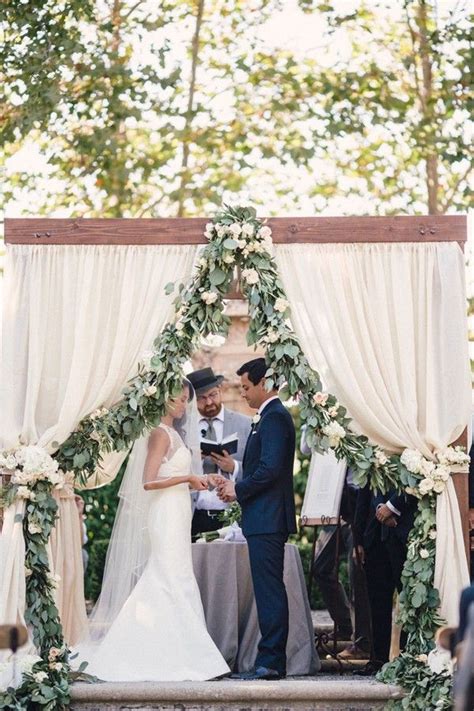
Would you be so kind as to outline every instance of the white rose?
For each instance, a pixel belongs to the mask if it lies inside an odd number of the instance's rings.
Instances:
[[[420,549],[419,554],[422,559],[427,559],[429,556],[429,551],[423,548],[424,549]]]
[[[49,668],[56,671],[61,671],[63,668],[63,664],[58,662],[54,663],[50,663]]]
[[[52,588],[57,589],[61,580],[61,578],[59,575],[51,573],[47,573],[47,579],[49,583]]]
[[[419,490],[422,495],[425,495],[432,491],[434,486],[434,482],[433,479],[429,478],[424,478],[426,479],[421,480],[418,486]]]
[[[426,664],[428,660],[428,656],[425,654],[420,654],[415,657],[416,661]]]
[[[247,222],[242,225],[242,234],[243,234],[250,237],[254,235],[254,226],[250,223]]]
[[[413,473],[419,473],[422,465],[423,458],[421,454],[418,450],[405,449],[402,454],[400,458],[401,462],[405,466],[407,470]]]
[[[142,355],[140,359],[141,364],[143,365],[146,370],[149,370],[151,366],[151,360],[154,356],[154,352],[150,350],[151,351],[145,351]]]
[[[249,249],[247,245],[242,251],[243,256],[246,257],[250,254]]]
[[[231,235],[235,236],[239,236],[241,234],[242,230],[241,226],[237,223],[234,223],[228,227],[228,231]]]
[[[228,229],[226,225],[219,224],[215,226],[215,230],[216,230],[218,236],[221,237],[225,235]]]
[[[108,414],[109,414],[109,410],[105,407],[100,410],[100,416],[102,417]]]
[[[338,407],[334,406],[333,406],[329,408],[328,407],[328,412],[329,416],[334,418],[337,417],[338,411]]]
[[[262,239],[266,240],[271,237],[272,233],[271,228],[267,226],[263,226],[259,229],[258,234],[258,236]]]
[[[439,494],[443,492],[446,486],[445,482],[441,479],[435,479],[434,482],[433,489],[435,493]]]
[[[346,433],[345,429],[340,425],[336,422],[331,422],[322,428],[323,433],[329,438],[329,447],[336,447],[339,443],[341,439],[345,437]]]
[[[382,450],[378,449],[376,449],[375,454],[376,465],[384,466],[388,462],[388,458]]]
[[[287,309],[289,306],[289,302],[285,299],[281,297],[277,298],[275,302],[274,309],[278,312],[284,313]]]
[[[440,481],[446,482],[449,480],[450,476],[450,470],[447,466],[443,465],[438,465],[434,470],[433,474],[433,478],[437,480],[442,480]]]
[[[209,305],[213,304],[217,301],[218,297],[217,293],[213,292],[204,292],[201,297],[204,302]]]
[[[49,677],[47,673],[43,671],[39,671],[39,672],[33,674],[33,678],[37,683],[41,683],[42,682]]]
[[[28,525],[28,530],[30,534],[42,533],[42,528],[37,523],[31,522]]]
[[[438,450],[434,453],[439,463],[444,464],[464,464],[469,463],[470,459],[469,455],[459,446],[455,447],[448,446],[443,450]]]
[[[261,415],[257,413],[257,414],[254,415],[252,419],[252,422],[255,426],[260,421],[261,417]]]
[[[266,336],[268,343],[274,343],[278,341],[279,339],[279,333],[276,331],[269,331]]]
[[[48,475],[48,479],[50,483],[54,485],[56,489],[59,489],[63,487],[65,482],[65,478],[63,472],[59,471],[57,472],[52,472]]]
[[[243,249],[244,248],[245,248],[247,243],[246,242],[244,239],[239,239],[235,240],[237,244],[237,248]]]
[[[254,269],[244,269],[242,272],[242,278],[250,285],[258,284],[259,278],[258,272]]]
[[[234,258],[232,254],[227,254],[229,255],[224,256],[223,261],[227,264],[231,264],[234,262]]]
[[[13,453],[3,452],[0,455],[0,468],[4,468],[8,470],[12,470],[16,469],[17,465],[17,461]]]
[[[27,484],[36,482],[38,480],[38,476],[34,474],[28,472],[24,472],[18,469],[13,473],[11,481],[15,484],[25,485]]]
[[[145,396],[150,397],[154,395],[157,391],[157,389],[156,385],[152,385],[154,384],[148,386],[145,388],[143,388],[143,392]]]
[[[325,406],[328,399],[328,393],[327,393],[319,391],[313,396],[313,400],[315,404],[320,405],[324,407]]]
[[[16,492],[17,497],[21,499],[30,500],[34,499],[35,495],[34,494],[27,486],[23,485],[19,486]]]
[[[433,540],[435,540],[437,536],[437,533],[435,529],[433,529],[429,531],[429,538]]]
[[[425,458],[423,458],[422,463],[421,461],[419,473],[423,475],[425,477],[431,477],[436,465],[434,462]]]

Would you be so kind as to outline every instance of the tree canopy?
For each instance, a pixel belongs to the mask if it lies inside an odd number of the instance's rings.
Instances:
[[[204,214],[227,199],[265,204],[267,212],[312,211],[355,212],[378,214],[457,211],[466,209],[468,169],[466,124],[469,98],[469,30],[468,3],[447,2],[442,13],[434,0],[407,0],[385,3],[298,0],[161,0],[5,0],[0,10],[3,41],[0,51],[2,95],[0,133],[7,178],[5,202],[9,214],[18,214],[15,205],[19,199],[23,213],[95,216],[164,216]],[[315,46],[303,49],[272,37],[270,30],[276,19],[298,15],[307,17],[309,37],[314,30]],[[27,153],[27,169],[18,168],[18,155]]]

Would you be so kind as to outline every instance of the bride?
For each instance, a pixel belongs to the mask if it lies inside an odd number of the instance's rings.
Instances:
[[[90,638],[75,649],[81,661],[88,661],[87,672],[105,681],[163,681],[206,680],[228,673],[229,669],[207,631],[200,594],[193,572],[191,549],[191,499],[189,489],[202,490],[207,488],[206,478],[192,473],[202,471],[200,453],[197,409],[193,390],[189,381],[184,381],[182,393],[167,402],[165,415],[156,429],[135,443],[119,493],[121,499],[108,551],[101,595],[91,615],[89,632]]]

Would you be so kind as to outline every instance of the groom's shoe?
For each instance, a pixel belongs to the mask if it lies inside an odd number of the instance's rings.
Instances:
[[[233,679],[245,681],[262,680],[278,680],[282,679],[286,677],[286,673],[281,673],[273,669],[268,668],[260,666],[254,670],[237,674],[234,674],[230,677]]]

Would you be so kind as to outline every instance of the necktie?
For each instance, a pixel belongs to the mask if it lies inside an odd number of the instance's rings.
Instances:
[[[206,457],[203,462],[203,472],[206,474],[216,473],[218,470],[217,464],[214,463],[210,458],[211,457]],[[217,441],[217,438],[214,426],[214,418],[205,418],[208,424],[208,428],[206,434],[206,439],[213,441]]]

